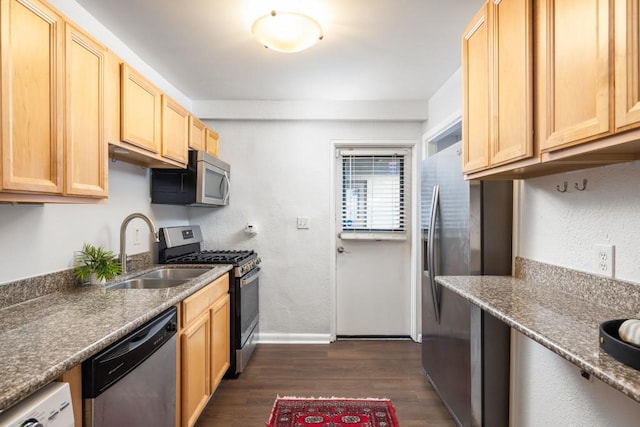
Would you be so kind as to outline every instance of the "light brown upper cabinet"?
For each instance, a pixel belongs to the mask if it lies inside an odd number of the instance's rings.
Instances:
[[[464,93],[463,120],[472,134],[465,138],[465,175],[467,179],[519,179],[636,160],[640,157],[640,0],[535,0],[531,3],[491,0],[483,7],[488,9],[478,15],[463,35],[463,89]],[[488,61],[490,116],[487,132],[481,124],[484,85],[479,71],[464,69],[475,62],[468,52],[476,54],[475,64],[483,59],[480,43],[472,46],[473,38],[483,38],[482,28],[485,24],[489,28],[487,37],[489,45]],[[480,142],[489,133],[490,148],[486,159]],[[488,19],[488,24],[477,17]],[[533,63],[533,76],[529,73]],[[534,62],[529,52],[533,52]]]
[[[489,167],[489,120],[490,116],[489,111],[490,104],[489,97],[489,60],[489,38],[488,3],[485,3],[464,31],[462,41],[462,65],[463,99],[462,127],[463,137],[463,172],[471,172]]]
[[[202,121],[191,115],[190,118],[190,125],[189,148],[196,150],[205,151],[218,158],[219,142],[219,134],[207,127]]]
[[[104,135],[104,77],[106,49],[72,25],[53,9],[36,0],[2,0],[0,17],[2,26],[1,40],[2,72],[2,178],[0,200],[32,202],[86,202],[94,198],[107,197],[107,151]]]
[[[489,20],[491,28],[490,36],[491,54],[490,75],[493,80],[490,84],[491,90],[491,141],[490,162],[493,166],[528,158],[533,155],[533,135],[532,28],[532,0],[494,0],[489,3]]]
[[[121,96],[120,85],[120,68],[121,60],[113,51],[108,51],[106,55],[105,62],[105,139],[110,149],[114,146],[121,145],[120,134],[121,130],[120,119]]]
[[[615,7],[615,104],[615,128],[616,132],[627,130],[640,126],[640,86],[639,82],[640,64],[640,11],[638,0],[615,0]]]
[[[613,104],[613,90],[612,59],[610,47],[613,0],[536,0],[537,50],[536,76],[537,96],[537,136],[542,152],[564,148],[607,135],[612,131],[611,121]]]
[[[1,0],[0,20],[1,24],[1,42],[0,51],[2,67],[1,94],[2,140],[2,175],[1,190],[58,194],[63,193],[63,167],[64,53],[64,23],[62,17],[45,4],[35,0]]]
[[[65,147],[65,193],[69,195],[107,197],[107,145],[105,140],[104,115],[104,76],[106,49],[91,39],[76,28],[66,23],[66,58]]]
[[[213,156],[218,157],[219,145],[219,134],[214,131],[208,128],[206,130],[206,151]]]
[[[175,101],[165,95],[162,95],[162,151],[161,153],[163,157],[172,159],[178,162],[187,164],[187,157],[189,137],[189,113]]]
[[[161,91],[125,63],[121,63],[121,140],[129,143],[155,154],[161,154],[161,134],[162,130],[161,123],[161,110],[162,104]]]
[[[189,119],[189,148],[195,150],[206,151],[206,127],[204,123],[197,118],[190,114]]]
[[[491,0],[485,4],[471,22],[463,34],[462,48],[463,56],[463,171],[469,173],[533,157],[532,42],[532,0]]]
[[[107,96],[107,104],[110,109],[108,116],[117,116],[107,131],[110,156],[115,159],[154,168],[167,168],[186,167],[189,138],[189,112],[161,91],[137,72],[114,55],[109,55],[107,70],[108,79],[107,87],[117,89],[114,93]],[[112,129],[119,122],[119,135],[115,135]]]

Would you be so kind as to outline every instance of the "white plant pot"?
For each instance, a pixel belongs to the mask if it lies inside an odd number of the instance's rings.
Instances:
[[[106,283],[106,279],[104,278],[99,279],[96,273],[91,273],[90,278],[90,284],[93,285],[102,285]]]

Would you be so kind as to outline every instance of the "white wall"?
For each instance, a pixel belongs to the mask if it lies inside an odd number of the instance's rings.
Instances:
[[[516,344],[520,353],[519,362],[520,374],[516,379],[522,382],[515,387],[517,391],[514,395],[513,404],[518,410],[512,426],[517,427],[554,426],[573,427],[635,427],[639,425],[640,404],[596,379],[588,380],[581,377],[579,368],[524,335],[516,333]]]
[[[428,119],[425,125],[424,132],[427,138],[437,134],[448,128],[450,125],[461,117],[462,91],[461,68],[457,69],[428,101]]]
[[[190,222],[202,225],[208,248],[254,248],[263,259],[261,281],[261,335],[285,341],[316,340],[327,340],[330,334],[334,304],[332,260],[335,255],[330,227],[330,221],[334,214],[330,209],[331,188],[332,140],[368,140],[419,139],[422,130],[420,122],[346,122],[324,121],[220,121],[207,123],[220,133],[220,157],[231,164],[232,186],[231,205],[222,209],[190,208]],[[311,229],[297,230],[296,216],[308,216],[311,220]],[[249,222],[259,230],[257,236],[249,237],[242,231]]]
[[[518,253],[523,257],[596,274],[594,244],[615,244],[615,276],[621,279],[640,283],[640,252],[637,245],[640,240],[640,199],[638,189],[640,181],[640,162],[633,162],[535,179],[526,181],[522,191],[520,228],[523,232]],[[585,177],[588,181],[586,191],[580,192],[573,187],[576,182],[581,185]],[[568,181],[568,191],[560,194],[556,189],[557,185],[563,186],[564,181]]]
[[[50,4],[80,28],[93,37],[117,55],[124,61],[138,71],[149,80],[187,109],[191,109],[191,101],[185,95],[152,68],[141,58],[124,44],[121,40],[91,15],[81,6],[74,0],[47,0]]]
[[[115,253],[119,252],[119,234],[121,221],[130,213],[141,212],[151,217],[157,227],[188,224],[188,209],[183,207],[150,205],[149,186],[149,171],[140,167],[120,162],[109,162],[109,199],[102,203],[90,204],[0,205],[0,279],[1,283],[66,269],[73,266],[74,251],[80,250],[84,242],[102,246]],[[150,250],[151,239],[146,225],[142,220],[134,219],[127,230],[127,254],[135,254]],[[133,245],[133,232],[134,228],[141,228],[141,245]]]
[[[519,209],[521,213],[518,223],[520,244],[515,252],[522,257],[592,273],[596,273],[594,248],[596,244],[615,244],[615,265],[616,277],[626,280],[640,283],[640,252],[637,247],[640,240],[640,197],[637,189],[640,178],[640,161],[527,180],[520,183]],[[581,377],[578,368],[518,333],[515,343],[514,402],[514,426],[566,425],[571,426],[636,426],[640,417],[640,404],[596,380],[590,382]],[[588,180],[586,191],[580,192],[573,187],[576,182],[581,185],[584,178]],[[560,194],[556,189],[557,185],[563,186],[564,181],[568,182],[568,191]]]

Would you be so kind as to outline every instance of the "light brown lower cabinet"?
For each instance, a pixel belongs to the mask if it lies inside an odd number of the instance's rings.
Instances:
[[[55,381],[69,383],[72,402],[72,406],[74,415],[74,427],[82,427],[83,424],[82,419],[82,375],[81,364],[79,364],[64,373]]]
[[[229,275],[224,275],[183,301],[180,306],[181,319],[179,346],[178,373],[179,405],[176,409],[179,413],[179,426],[190,427],[194,425],[217,387],[229,366],[230,313],[229,284]]]
[[[211,324],[211,341],[212,345],[211,352],[211,372],[210,376],[211,390],[211,394],[217,388],[230,365],[230,339],[229,335],[230,307],[230,298],[228,294],[219,298],[210,310]]]
[[[210,379],[210,342],[211,326],[210,313],[206,311],[201,314],[191,325],[183,330],[180,335],[181,355],[181,395],[182,426],[193,426],[209,399]]]

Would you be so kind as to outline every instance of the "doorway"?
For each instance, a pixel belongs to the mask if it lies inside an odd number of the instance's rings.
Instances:
[[[336,145],[335,150],[335,214],[336,318],[336,336],[341,337],[407,337],[412,335],[415,297],[412,281],[412,147],[404,145],[400,147],[391,145],[366,147],[359,145]]]

